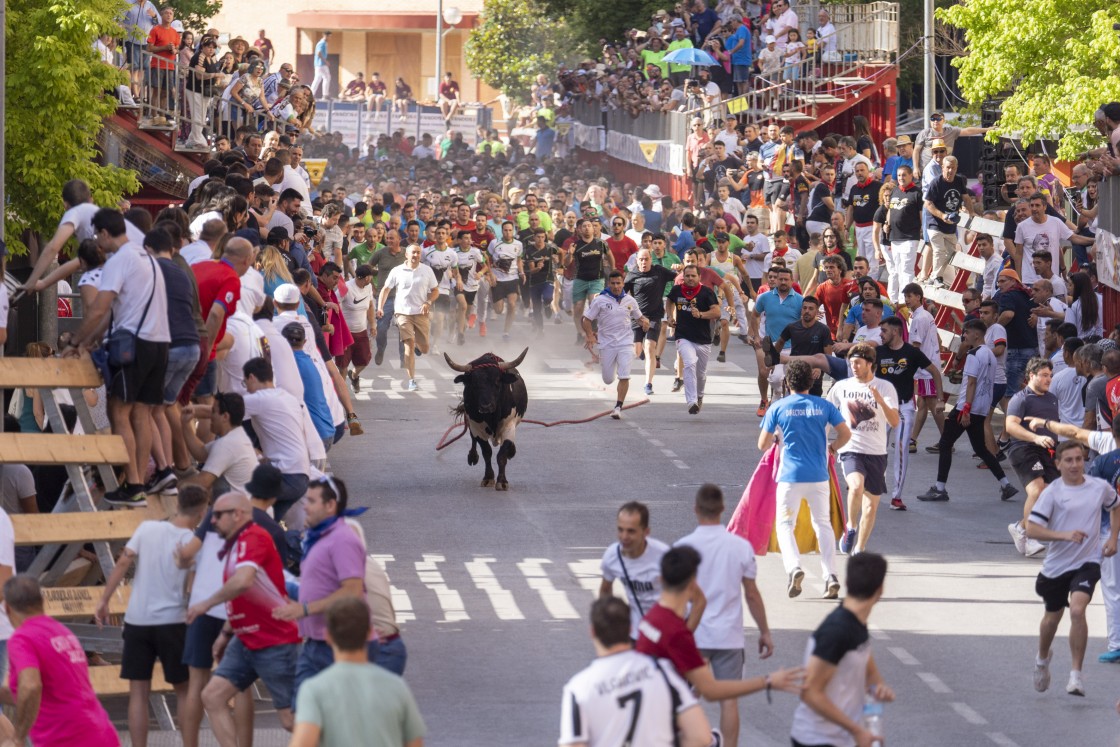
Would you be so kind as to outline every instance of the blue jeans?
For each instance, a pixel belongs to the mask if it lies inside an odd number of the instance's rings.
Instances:
[[[375,343],[377,351],[384,351],[387,346],[387,340],[388,332],[393,323],[394,313],[394,304],[395,298],[391,295],[386,301],[382,318],[377,320]],[[403,344],[398,339],[398,347],[400,359],[403,365]]]
[[[321,672],[334,663],[333,651],[330,645],[324,641],[312,639],[305,639],[300,649],[295,671],[295,694],[303,682]],[[367,647],[367,658],[373,664],[378,654],[378,642],[370,642]],[[296,698],[293,694],[293,703]]]
[[[537,285],[529,286],[529,298],[532,310],[533,326],[538,329],[542,329],[544,322],[543,320],[545,307],[551,304],[553,296],[553,285],[550,283],[544,283]]]
[[[1024,374],[1027,364],[1031,358],[1039,355],[1038,350],[1033,348],[1008,348],[1006,354],[1005,369],[1007,382],[1006,395],[1012,396],[1022,389],[1025,382]]]
[[[274,518],[278,523],[290,507],[299,501],[306,493],[309,480],[308,476],[304,474],[282,474],[282,489],[274,506]]]
[[[398,675],[403,676],[407,659],[407,650],[402,638],[398,636],[388,641],[382,641],[373,645],[378,646],[374,663],[383,668]]]
[[[177,401],[180,391],[197,365],[201,352],[198,345],[193,344],[168,348],[168,361],[164,381],[164,398],[165,404],[170,405]]]
[[[298,652],[298,644],[283,644],[254,651],[247,649],[236,636],[229,644],[214,674],[227,680],[240,692],[246,690],[258,678],[264,682],[271,696],[274,707],[278,710],[292,709],[294,702],[294,686]]]

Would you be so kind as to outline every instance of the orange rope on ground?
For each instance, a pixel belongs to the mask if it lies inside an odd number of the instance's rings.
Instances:
[[[466,434],[468,428],[466,422],[457,418],[454,423],[447,429],[436,446],[437,451],[446,448]],[[520,422],[524,423],[539,425],[547,428],[567,424],[581,424],[590,422],[610,414],[613,410],[607,410],[586,418],[575,420],[562,420],[547,422],[525,419]],[[623,406],[622,410],[628,410],[649,403],[650,399],[646,398],[634,403]],[[457,426],[461,426],[462,430],[454,438],[447,440],[448,436]]]

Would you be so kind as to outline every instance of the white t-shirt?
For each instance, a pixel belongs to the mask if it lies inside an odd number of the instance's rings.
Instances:
[[[0,510],[0,565],[8,566],[13,574],[16,574],[15,561],[15,545],[14,528],[7,512]],[[9,619],[0,604],[0,642],[10,639],[14,631]]]
[[[184,623],[186,619],[186,604],[185,585],[188,571],[177,567],[174,556],[174,549],[187,543],[193,535],[192,530],[178,527],[168,521],[143,521],[125,547],[137,555],[135,576],[132,582],[132,591],[124,619],[129,625],[162,625]]]
[[[919,307],[911,312],[909,323],[909,343],[919,348],[926,357],[937,365],[940,361],[940,342],[934,318],[926,309]],[[932,380],[932,374],[924,368],[915,373],[915,380]]]
[[[284,474],[307,474],[310,467],[309,453],[304,426],[304,404],[284,389],[274,387],[243,395],[246,414],[251,419],[265,457]]]
[[[287,391],[299,401],[303,401],[304,389],[292,349],[287,341],[281,334],[272,320],[261,319],[254,321],[258,328],[262,330],[269,345],[271,362],[273,369],[275,385]]]
[[[1029,287],[1039,277],[1033,268],[1032,258],[1035,251],[1046,251],[1052,254],[1052,273],[1059,275],[1059,256],[1061,249],[1061,242],[1069,239],[1073,232],[1060,219],[1047,215],[1042,223],[1037,223],[1032,217],[1020,222],[1016,227],[1014,243],[1023,245],[1022,270],[1022,283]]]
[[[1058,398],[1059,406],[1059,416],[1062,423],[1074,425],[1080,428],[1084,420],[1085,406],[1081,396],[1087,380],[1078,374],[1074,366],[1066,366],[1053,374],[1050,390]]]
[[[189,605],[193,605],[208,599],[223,586],[224,562],[217,557],[224,546],[225,542],[216,531],[212,530],[206,532],[202,545],[195,557],[194,576],[190,592]],[[205,615],[222,620],[229,619],[225,604],[219,604],[207,611]]]
[[[368,327],[367,313],[373,304],[375,287],[372,282],[367,284],[364,288],[359,287],[356,278],[352,278],[346,282],[347,292],[340,302],[342,314],[351,332],[355,334],[366,331]]]
[[[457,263],[465,292],[476,292],[480,285],[478,268],[484,265],[486,260],[481,251],[476,247],[471,247],[471,249],[465,252],[457,250]]]
[[[277,209],[273,213],[272,217],[266,227],[265,236],[275,227],[281,227],[285,229],[289,238],[292,238],[296,233],[294,224],[291,218],[284,214],[281,210]]]
[[[604,293],[594,295],[583,314],[584,318],[599,322],[597,335],[600,348],[633,346],[632,323],[643,317],[636,300],[624,291],[621,301]]]
[[[205,242],[197,239],[181,249],[179,253],[190,266],[213,258],[213,251],[209,245]]]
[[[263,346],[261,342],[265,335],[254,323],[250,316],[239,309],[227,319],[226,332],[233,341],[233,345],[229,348],[225,357],[217,361],[217,385],[219,391],[245,394],[243,367],[248,360],[263,356]]]
[[[392,268],[383,287],[397,288],[394,305],[394,314],[413,315],[420,314],[422,305],[427,303],[432,290],[438,287],[438,282],[432,269],[425,264],[421,264],[414,270],[405,264]]]
[[[745,642],[743,627],[742,580],[756,578],[757,566],[753,548],[746,540],[728,531],[722,525],[703,525],[697,527],[692,533],[675,542],[674,546],[688,545],[698,551],[703,559],[698,570],[697,580],[707,599],[707,606],[694,636],[698,647],[702,649],[743,649]]]
[[[189,226],[190,234],[192,240],[198,240],[201,234],[202,229],[205,223],[211,220],[222,220],[223,216],[220,212],[212,210],[196,216],[191,222]]]
[[[254,470],[259,464],[257,456],[249,436],[239,424],[225,435],[217,438],[205,445],[208,456],[201,470],[217,477],[224,477],[233,490],[242,491],[251,478]]]
[[[764,261],[771,253],[769,238],[760,233],[752,236],[748,235],[743,236],[744,246],[740,251],[740,255],[744,260],[748,275],[751,279],[761,279],[768,266]],[[758,259],[752,259],[750,255],[761,255],[765,255]],[[753,241],[754,247],[750,246]]]
[[[898,398],[893,385],[883,379],[875,378],[864,384],[853,376],[835,383],[828,393],[827,399],[839,409],[851,431],[851,439],[839,451],[843,453],[855,453],[867,455],[887,455],[887,432],[889,427],[885,416],[870,389],[875,388],[891,408],[898,408]]]
[[[59,222],[59,227],[70,223],[74,228],[75,238],[79,241],[95,238],[95,232],[92,223],[93,217],[101,208],[90,201],[73,207],[66,211]],[[145,233],[129,221],[125,220],[127,239],[142,247]]]
[[[1045,348],[1044,338],[1046,325],[1050,318],[1040,316],[1037,320],[1037,327],[1038,349],[1044,352]],[[1065,316],[1064,321],[1070,321],[1070,314],[1067,305],[1056,297],[1051,297],[1048,302],[1050,309],[1063,313]]]
[[[99,291],[111,291],[117,294],[112,304],[113,329],[125,329],[138,333],[140,339],[150,342],[170,342],[167,296],[163,273],[159,271],[155,261],[139,244],[129,242],[123,245],[109,257],[103,267]],[[151,302],[145,316],[145,308],[150,296]]]
[[[1007,350],[1006,346],[1007,340],[1007,334],[1005,329],[1000,323],[994,323],[986,329],[984,343],[987,348],[995,354],[995,346],[1000,343],[1004,344],[1004,353],[995,356],[996,360],[996,368],[994,376],[994,384],[1006,384],[1006,360]]]
[[[1090,335],[1104,336],[1104,332],[1102,320],[1103,304],[1103,299],[1102,294],[1095,294],[1097,298],[1097,314],[1096,319],[1092,321],[1087,331],[1082,329],[1082,309],[1081,298],[1073,302],[1065,312],[1065,322],[1073,324],[1077,329],[1079,337],[1084,337]]]
[[[968,378],[976,378],[976,383],[970,410],[970,415],[983,417],[987,415],[991,408],[993,396],[994,375],[997,365],[995,356],[987,346],[979,346],[967,354],[964,362],[962,382],[957,397],[956,405],[958,409],[966,402]]]
[[[440,249],[433,245],[422,250],[422,263],[430,267],[439,279],[439,287],[441,295],[450,295],[451,267],[458,267],[457,250],[447,247]]]
[[[23,513],[19,500],[37,495],[33,474],[27,466],[22,464],[6,464],[0,466],[0,508],[9,515]]]
[[[267,297],[264,287],[264,278],[260,271],[253,267],[249,267],[244,274],[240,276],[241,289],[237,309],[251,318],[262,305]]]
[[[1063,479],[1057,479],[1044,489],[1032,509],[1029,517],[1030,521],[1055,531],[1062,532],[1080,530],[1086,534],[1086,539],[1080,543],[1068,541],[1051,541],[1041,569],[1042,575],[1052,579],[1079,568],[1088,563],[1100,563],[1102,559],[1102,547],[1100,539],[1101,510],[1110,510],[1116,505],[1118,498],[1116,491],[1103,479],[1086,476],[1082,485],[1071,486]]]
[[[637,639],[637,626],[641,619],[657,602],[661,593],[660,570],[660,561],[669,548],[664,542],[651,538],[647,538],[647,545],[641,556],[634,558],[620,556],[620,546],[617,541],[607,548],[601,560],[600,567],[603,578],[610,583],[620,579],[627,591],[631,620],[631,638]]]
[[[523,244],[517,240],[506,243],[496,238],[490,244],[487,251],[491,259],[492,270],[496,281],[501,282],[515,281],[519,280],[519,276],[517,260],[523,255]]]
[[[676,672],[671,661],[652,658],[631,649],[595,659],[587,668],[572,677],[563,688],[559,745],[586,744],[590,747],[617,747],[621,745],[640,745],[644,747],[669,747],[676,744],[675,720],[670,714],[678,714],[699,705],[689,686]]]

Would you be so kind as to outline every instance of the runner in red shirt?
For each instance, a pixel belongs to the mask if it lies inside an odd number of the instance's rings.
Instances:
[[[268,532],[252,522],[252,507],[248,497],[240,493],[226,493],[215,502],[212,514],[213,524],[226,543],[218,557],[224,561],[224,585],[207,599],[190,607],[187,612],[188,625],[218,604],[226,604],[228,619],[215,644],[215,657],[221,661],[202,693],[202,699],[218,742],[222,745],[236,744],[236,730],[232,714],[227,705],[234,695],[247,689],[258,678],[266,683],[282,726],[290,731],[294,721],[292,712],[299,633],[296,623],[275,618],[274,612],[288,603],[281,558]]]
[[[858,290],[854,281],[843,277],[843,261],[837,257],[826,257],[822,262],[822,266],[828,278],[816,286],[813,293],[820,301],[825,311],[826,323],[834,337],[838,332],[841,319],[840,314],[842,308]]]
[[[606,244],[614,259],[615,268],[624,271],[626,261],[638,251],[638,247],[633,240],[625,235],[626,221],[622,216],[616,216],[611,219],[611,237],[606,240]]]
[[[219,260],[207,260],[190,266],[195,276],[198,288],[201,312],[207,328],[207,337],[212,341],[210,359],[214,359],[214,351],[224,335],[226,327],[226,321],[236,310],[241,291],[240,276],[244,271],[235,267],[230,256],[225,256]]]

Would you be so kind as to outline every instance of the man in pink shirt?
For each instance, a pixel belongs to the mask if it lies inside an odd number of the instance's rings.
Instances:
[[[15,706],[15,744],[24,745],[29,739],[37,747],[119,747],[121,740],[92,688],[86,656],[78,639],[62,624],[44,614],[44,602],[38,581],[29,575],[18,575],[9,579],[3,586],[4,605],[15,631],[8,644],[10,666],[8,687],[0,689],[0,703]],[[6,736],[0,723],[0,738]]]

